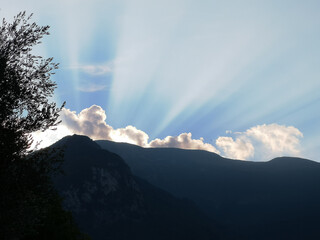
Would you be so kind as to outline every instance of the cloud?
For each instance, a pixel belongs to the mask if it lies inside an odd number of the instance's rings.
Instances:
[[[108,74],[112,72],[112,64],[110,63],[105,63],[107,64],[97,65],[86,65],[78,67],[81,70],[86,73],[90,75],[101,76],[99,75],[104,75]]]
[[[225,154],[226,157],[236,159],[245,160],[249,158],[254,156],[254,148],[251,142],[243,139],[238,138],[234,141],[231,137],[219,137],[216,141],[216,145],[220,148],[222,149]]]
[[[125,128],[115,129],[111,126],[106,123],[107,116],[104,110],[100,106],[94,105],[90,107],[83,110],[78,114],[65,108],[63,109],[60,117],[64,125],[72,132],[76,134],[84,135],[88,136],[94,140],[101,139],[111,140],[119,142],[126,142],[143,146],[147,143],[148,135],[132,126],[128,126]]]
[[[163,139],[156,139],[150,142],[149,146],[152,147],[170,147],[174,148],[195,149],[200,149],[209,151],[214,152],[219,154],[220,152],[213,146],[211,144],[205,143],[203,138],[197,139],[192,139],[192,134],[190,133],[183,133],[178,136],[175,137],[169,136]]]
[[[69,69],[78,70],[79,70],[87,74],[94,76],[100,76],[109,74],[113,72],[113,63],[112,61],[104,64],[97,64],[81,65],[77,65],[69,67]]]
[[[78,87],[77,85],[76,89],[82,92],[95,92],[103,90],[107,88],[109,86],[104,82],[109,81],[109,80],[112,75],[110,74],[114,71],[113,70],[114,61],[111,61],[104,64],[99,64],[93,65],[95,64],[85,65],[73,65],[65,68],[67,69],[77,71],[85,74],[79,79],[77,79]],[[102,79],[103,83],[100,83]]]
[[[44,135],[34,135],[36,140],[40,139],[40,137],[47,138],[41,146],[42,147],[48,146],[66,135],[76,134],[89,136],[91,138],[95,140],[102,139],[118,142],[124,142],[146,147],[175,147],[189,149],[200,149],[218,153],[220,152],[213,146],[207,143],[204,143],[204,138],[196,139],[192,139],[191,133],[183,133],[178,136],[169,136],[164,139],[155,139],[149,143],[149,138],[148,134],[130,125],[123,128],[114,129],[114,128],[106,123],[107,117],[106,113],[100,106],[92,105],[91,107],[84,109],[78,114],[75,112],[65,108],[61,110],[60,117],[62,123],[58,127],[60,134],[54,137],[50,136],[51,132],[46,131]]]
[[[262,160],[267,160],[276,157],[285,155],[292,156],[296,156],[300,154],[300,139],[304,135],[296,128],[292,126],[279,125],[274,123],[269,125],[265,124],[255,126],[243,132],[238,132],[234,133],[235,137],[220,137],[216,140],[216,144],[223,152],[224,156],[232,158],[247,160],[247,159]]]
[[[148,142],[149,136],[144,132],[140,130],[139,130],[133,126],[130,125],[124,128],[120,128],[112,131],[110,136],[110,140],[118,142],[125,142],[138,145],[144,147],[148,147]]]
[[[124,142],[134,144],[143,147],[168,147],[190,149],[199,149],[217,153],[229,158],[245,160],[254,160],[258,161],[265,160],[269,160],[272,158],[285,155],[290,156],[290,155],[297,156],[300,154],[300,139],[304,136],[298,129],[292,126],[288,126],[275,124],[265,124],[252,127],[243,132],[235,132],[227,131],[228,136],[221,136],[217,138],[215,142],[216,146],[204,142],[204,138],[193,139],[191,133],[182,133],[177,136],[168,136],[162,139],[157,138],[149,142],[149,137],[147,133],[130,125],[123,128],[115,129],[106,123],[107,117],[106,112],[99,105],[93,105],[90,107],[82,110],[79,114],[66,108],[62,109],[60,115],[61,123],[56,131],[37,132],[32,134],[35,140],[44,139],[40,146],[43,147],[50,145],[64,136],[74,134],[85,135],[95,140],[102,139],[118,142]]]
[[[248,137],[251,137],[256,140],[260,142],[269,150],[275,153],[286,153],[299,154],[299,146],[300,142],[299,138],[303,138],[303,134],[296,128],[292,126],[287,127],[283,125],[273,124],[268,125],[264,124],[260,125],[248,129],[245,133]]]
[[[61,119],[64,125],[72,132],[77,134],[86,135],[93,139],[105,139],[120,142],[125,142],[138,145],[144,147],[175,147],[189,149],[200,149],[219,153],[212,145],[205,143],[203,138],[197,139],[192,139],[191,133],[183,133],[175,137],[169,136],[164,139],[156,139],[148,143],[149,138],[148,134],[130,125],[124,128],[115,129],[106,123],[107,116],[104,110],[100,106],[94,105],[83,110],[78,114],[67,109],[62,109]]]
[[[84,92],[95,92],[103,90],[108,86],[106,85],[102,85],[91,83],[92,84],[88,84],[83,86],[78,87],[78,90]]]

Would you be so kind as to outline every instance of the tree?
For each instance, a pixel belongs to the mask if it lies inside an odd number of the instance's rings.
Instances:
[[[58,170],[60,158],[58,153],[54,153],[49,150],[31,154],[30,148],[32,141],[31,133],[38,130],[45,130],[57,126],[59,113],[64,104],[59,109],[55,103],[48,100],[53,94],[56,84],[51,80],[51,76],[58,67],[58,64],[53,63],[51,58],[46,59],[32,54],[32,48],[39,43],[43,36],[48,35],[49,26],[39,26],[35,23],[30,23],[31,15],[27,17],[24,11],[15,17],[11,24],[3,20],[0,30],[0,239],[40,239],[54,228],[64,229],[61,236],[68,235],[67,239],[79,239],[81,235],[69,215],[61,208],[61,200],[54,188],[50,177]],[[54,239],[54,233],[45,239]]]
[[[25,12],[21,12],[15,17],[13,23],[7,23],[4,18],[0,31],[0,101],[1,155],[2,159],[1,166],[14,159],[11,157],[20,157],[26,154],[32,140],[29,134],[34,131],[39,130],[45,130],[57,124],[58,114],[61,108],[57,108],[55,103],[50,103],[48,99],[52,96],[56,85],[50,78],[54,70],[58,68],[58,64],[52,63],[52,58],[44,59],[40,56],[36,56],[31,53],[32,49],[35,45],[39,44],[42,37],[49,34],[48,30],[50,26],[39,26],[35,23],[28,23],[32,15],[27,17]]]

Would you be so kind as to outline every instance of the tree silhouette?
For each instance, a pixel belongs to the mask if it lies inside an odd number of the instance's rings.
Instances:
[[[29,134],[34,131],[47,129],[57,123],[58,114],[61,108],[57,108],[55,103],[50,103],[49,99],[53,94],[56,85],[50,78],[53,73],[52,71],[58,68],[58,64],[52,63],[52,58],[44,59],[31,53],[32,49],[35,45],[39,44],[42,37],[49,34],[48,30],[50,26],[39,26],[35,23],[28,23],[32,15],[27,17],[25,12],[21,12],[15,17],[13,23],[7,23],[4,18],[0,31],[0,105],[1,149],[2,165],[15,159],[11,157],[20,157],[26,154],[27,150],[30,146],[32,140]]]
[[[56,84],[50,79],[53,72],[58,68],[58,64],[53,63],[51,58],[46,59],[32,54],[32,48],[39,43],[43,36],[48,35],[49,26],[39,26],[35,23],[30,23],[31,15],[27,17],[25,12],[20,12],[10,24],[4,20],[0,29],[0,239],[78,239],[82,237],[72,220],[71,216],[62,209],[60,199],[51,182],[51,175],[55,173],[59,166],[60,153],[54,153],[47,150],[40,153],[31,153],[29,149],[33,141],[30,133],[39,130],[44,130],[54,127],[58,122],[59,112],[64,104],[60,108],[53,102],[49,102],[49,98],[52,97]],[[59,234],[53,234],[56,228],[61,230]]]

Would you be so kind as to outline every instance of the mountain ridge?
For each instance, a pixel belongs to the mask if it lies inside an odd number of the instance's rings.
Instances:
[[[317,203],[320,199],[320,163],[308,159],[285,157],[276,158],[265,162],[251,162],[224,158],[216,154],[199,150],[188,150],[169,148],[143,148],[127,144],[104,141],[96,141],[102,148],[107,149],[120,155],[129,166],[134,174],[147,180],[154,185],[163,189],[178,197],[183,197],[194,200],[201,210],[217,221],[228,226],[229,235],[223,239],[233,239],[241,236],[245,239],[281,239],[285,236],[291,239],[314,239],[320,238],[320,230],[317,230],[316,224],[320,224],[318,217],[320,213],[320,208]],[[280,229],[276,226],[280,222],[291,229],[291,235],[286,227]],[[275,234],[283,237],[275,238]],[[305,234],[308,228],[309,235]]]
[[[185,239],[194,240],[199,238],[204,239],[218,239],[220,233],[213,222],[195,206],[192,202],[177,198],[142,179],[132,175],[130,169],[121,157],[114,153],[103,149],[96,143],[86,136],[75,135],[66,137],[54,144],[51,148],[63,149],[64,153],[64,161],[62,168],[65,174],[54,177],[55,185],[64,200],[64,207],[72,213],[81,230],[91,236],[93,240],[108,239],[116,240],[135,239],[157,239]]]
[[[276,157],[269,160],[259,161],[251,161],[245,160],[235,159],[224,157],[216,153],[212,152],[202,149],[186,149],[182,148],[166,147],[144,147],[137,145],[129,143],[123,142],[117,142],[109,140],[92,140],[95,142],[99,144],[100,146],[104,142],[106,142],[116,148],[117,147],[116,145],[124,147],[126,147],[134,149],[142,149],[149,150],[147,149],[153,150],[158,149],[156,150],[163,151],[172,150],[181,151],[200,152],[209,153],[210,155],[214,155],[218,156],[223,159],[229,161],[229,160],[242,162],[251,163],[264,163],[274,161],[281,161],[290,159],[295,160],[304,160],[320,164],[318,161],[313,160],[306,158],[300,157],[286,156]]]

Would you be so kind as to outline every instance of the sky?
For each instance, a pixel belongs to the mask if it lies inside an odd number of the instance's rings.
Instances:
[[[32,20],[38,24],[50,26],[50,35],[44,38],[41,45],[34,48],[34,52],[44,57],[53,57],[60,66],[53,78],[58,86],[52,100],[60,104],[68,102],[61,113],[62,123],[56,131],[34,133],[34,138],[45,146],[68,134],[83,134],[95,139],[105,139],[136,144],[145,147],[175,147],[207,150],[231,158],[244,160],[263,161],[280,156],[297,156],[320,161],[320,45],[320,1],[304,0],[217,1],[159,0],[93,0],[89,1],[69,0],[46,1],[42,0],[12,0],[1,3],[0,18],[5,18],[9,21],[20,11],[34,14]]]

